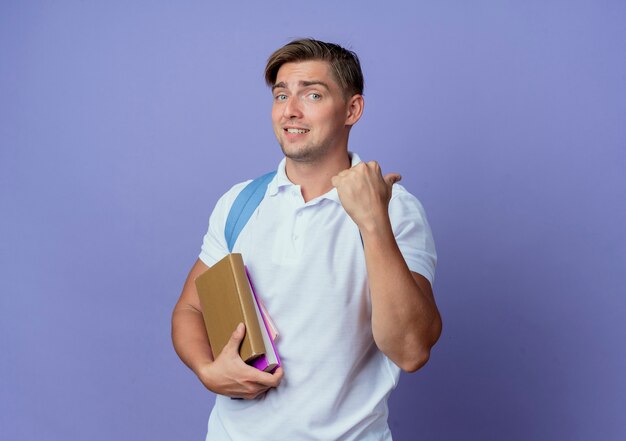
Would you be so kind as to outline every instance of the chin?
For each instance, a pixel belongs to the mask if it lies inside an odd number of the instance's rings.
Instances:
[[[292,159],[305,158],[310,155],[310,149],[304,147],[300,147],[291,145],[286,147],[284,143],[281,143],[281,148],[283,153],[285,157]]]
[[[283,148],[283,152],[286,157],[294,161],[303,162],[309,162],[317,159],[322,156],[318,151],[304,149],[300,150],[296,150],[294,149],[289,151],[284,149]]]
[[[286,148],[284,143],[280,143],[281,147],[284,156],[294,161],[301,162],[311,162],[317,160],[321,158],[326,155],[327,149],[323,146],[313,146],[309,145],[301,146],[287,146]]]

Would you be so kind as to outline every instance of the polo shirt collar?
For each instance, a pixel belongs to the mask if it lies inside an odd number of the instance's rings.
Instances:
[[[280,188],[295,185],[288,178],[286,174],[286,158],[283,158],[278,166],[277,173],[268,186],[268,195],[273,196],[277,194]]]
[[[295,186],[295,184],[290,181],[286,174],[286,159],[284,157],[278,166],[276,175],[268,186],[268,195],[273,196],[277,194],[282,187]],[[340,200],[336,188],[330,189],[330,191],[316,199],[328,199],[340,204]],[[356,153],[348,152],[351,159],[351,167],[353,167],[362,161]]]

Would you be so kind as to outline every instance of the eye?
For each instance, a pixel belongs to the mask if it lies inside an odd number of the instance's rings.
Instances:
[[[274,98],[276,101],[280,101],[281,102],[286,100],[287,99],[287,95],[283,94],[277,94]]]
[[[320,94],[316,93],[312,93],[309,95],[311,99],[316,101],[321,99],[323,97]]]

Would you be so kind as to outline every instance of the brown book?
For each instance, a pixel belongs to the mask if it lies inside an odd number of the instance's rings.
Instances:
[[[212,351],[215,358],[219,355],[239,323],[245,323],[246,333],[239,351],[242,360],[248,362],[266,353],[265,347],[255,306],[255,301],[246,272],[241,254],[233,253],[226,256],[198,277],[195,282],[201,305],[204,320]]]

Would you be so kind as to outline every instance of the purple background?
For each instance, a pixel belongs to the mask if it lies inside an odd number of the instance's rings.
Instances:
[[[421,199],[429,215],[441,257],[435,287],[445,329],[428,365],[416,374],[404,376],[392,397],[390,423],[396,440],[626,440],[626,128],[626,7],[623,1],[507,1],[375,2],[251,3],[74,1],[46,2],[2,1],[0,13],[0,435],[3,440],[202,440],[213,397],[178,360],[169,342],[170,314],[187,272],[197,256],[210,212],[218,196],[234,183],[273,169],[281,157],[270,126],[271,97],[261,78],[266,56],[293,37],[312,36],[345,44],[360,53],[366,78],[366,113],[353,132],[350,146],[366,160],[379,159],[384,170],[403,173],[403,184]]]

